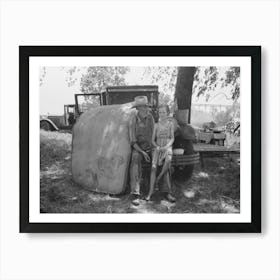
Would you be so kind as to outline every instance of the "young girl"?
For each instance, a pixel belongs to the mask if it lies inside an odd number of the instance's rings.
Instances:
[[[170,111],[168,105],[160,105],[159,108],[159,122],[155,124],[152,137],[152,143],[154,147],[153,154],[151,173],[150,182],[150,188],[148,196],[147,195],[146,200],[149,200],[154,191],[154,187],[155,183],[158,183],[162,176],[166,176],[166,181],[168,189],[167,192],[167,199],[173,202],[176,200],[170,193],[171,189],[171,185],[170,178],[168,173],[170,169],[171,165],[172,155],[172,145],[174,141],[174,128],[173,121],[169,117]],[[157,166],[160,166],[163,165],[162,169],[160,173],[156,179]]]

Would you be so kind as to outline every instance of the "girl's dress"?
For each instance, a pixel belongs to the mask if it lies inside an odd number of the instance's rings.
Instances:
[[[172,139],[172,133],[174,133],[173,128],[173,121],[168,119],[164,122],[159,122],[155,124],[156,128],[156,141],[155,141],[158,146],[163,147]],[[167,150],[163,151],[156,149],[154,149],[153,154],[152,166],[154,167],[162,165],[166,158],[172,158],[172,146],[170,146]]]

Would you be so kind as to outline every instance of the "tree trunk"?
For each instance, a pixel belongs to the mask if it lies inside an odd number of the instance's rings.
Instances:
[[[189,155],[194,153],[193,146],[193,141],[195,138],[195,132],[193,128],[189,125],[190,121],[190,117],[192,97],[192,90],[195,70],[195,67],[178,67],[178,71],[176,84],[175,91],[175,104],[177,104],[177,111],[175,111],[175,115],[179,125],[179,129],[177,131],[174,143],[172,148],[184,148],[184,155]],[[194,169],[194,165],[187,165],[182,167],[176,167],[173,176],[176,180],[186,181],[190,179],[192,175]]]
[[[188,110],[188,123],[190,123],[190,116],[192,97],[192,89],[193,85],[194,75],[196,68],[194,67],[178,67],[178,71],[176,84],[175,91],[175,99],[177,102],[178,109],[179,111],[184,110]]]

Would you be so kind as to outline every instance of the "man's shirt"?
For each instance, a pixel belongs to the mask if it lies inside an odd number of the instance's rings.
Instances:
[[[130,138],[131,146],[133,146],[136,142],[140,148],[145,151],[151,151],[152,147],[152,137],[154,126],[154,119],[153,117],[149,112],[145,118],[140,118],[140,117],[137,112],[132,118],[130,124],[130,130],[129,128],[130,134]]]

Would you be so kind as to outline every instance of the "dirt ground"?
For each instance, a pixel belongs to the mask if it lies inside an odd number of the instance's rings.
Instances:
[[[71,134],[69,133],[40,131],[40,209],[41,213],[240,213],[240,173],[239,158],[234,157],[218,158],[211,158],[205,159],[205,167],[202,171],[201,166],[196,164],[192,178],[186,182],[180,182],[173,178],[173,189],[176,199],[176,203],[171,203],[165,200],[161,193],[155,193],[151,201],[147,202],[143,199],[138,207],[132,206],[130,202],[130,198],[128,194],[118,195],[120,196],[95,193],[85,189],[73,182],[71,174]]]

